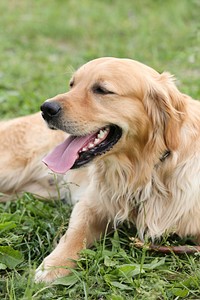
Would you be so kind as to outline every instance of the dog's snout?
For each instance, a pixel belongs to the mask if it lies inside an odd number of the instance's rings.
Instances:
[[[41,106],[41,110],[45,119],[46,117],[47,119],[53,117],[58,116],[58,114],[59,114],[61,110],[61,105],[60,107],[59,103],[55,102],[47,102],[49,101],[44,102]]]

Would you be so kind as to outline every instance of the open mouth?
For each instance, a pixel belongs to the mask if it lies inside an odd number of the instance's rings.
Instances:
[[[116,125],[111,125],[100,129],[98,132],[83,136],[71,136],[65,141],[61,144],[56,147],[52,152],[43,159],[43,162],[53,171],[60,174],[66,173],[69,169],[73,169],[78,168],[92,161],[95,157],[103,154],[110,150],[118,141],[122,135],[122,129]]]

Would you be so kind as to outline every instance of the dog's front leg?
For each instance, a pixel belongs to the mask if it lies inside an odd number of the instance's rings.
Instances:
[[[107,225],[107,220],[100,220],[97,213],[95,209],[90,207],[86,201],[82,200],[76,204],[73,210],[70,220],[68,229],[64,236],[61,239],[59,243],[52,253],[46,257],[42,263],[38,268],[36,272],[35,278],[36,282],[42,281],[46,282],[50,282],[54,280],[58,277],[61,277],[70,274],[70,268],[74,267],[75,263],[73,260],[76,260],[78,257],[78,253],[83,249],[93,244],[94,240],[100,238],[100,234],[104,232]]]

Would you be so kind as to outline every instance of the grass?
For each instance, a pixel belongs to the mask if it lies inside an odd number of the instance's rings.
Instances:
[[[74,69],[91,59],[102,56],[127,57],[141,61],[160,71],[166,70],[177,76],[179,88],[196,99],[200,99],[199,75],[200,49],[199,0],[170,0],[166,1],[156,0],[129,1],[113,0],[94,1],[90,0],[75,1],[53,0],[27,0],[11,1],[1,0],[0,5],[0,42],[0,119],[14,117],[38,111],[41,104],[45,99],[67,90],[68,81]],[[23,198],[15,202],[0,204],[0,299],[10,300],[81,299],[117,300],[128,299],[200,299],[200,263],[199,254],[177,256],[173,254],[163,255],[135,248],[128,237],[135,235],[132,229],[125,226],[99,242],[91,249],[83,251],[77,267],[70,276],[49,285],[33,283],[34,269],[52,249],[52,245],[66,229],[71,207],[61,202],[42,202],[26,193]]]

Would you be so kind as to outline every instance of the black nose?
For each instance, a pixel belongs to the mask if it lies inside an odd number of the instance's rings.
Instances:
[[[61,106],[56,102],[50,102],[47,101],[45,102],[41,105],[41,110],[43,114],[44,119],[45,118],[49,118],[54,117],[59,115],[57,114],[59,114],[61,110]]]

